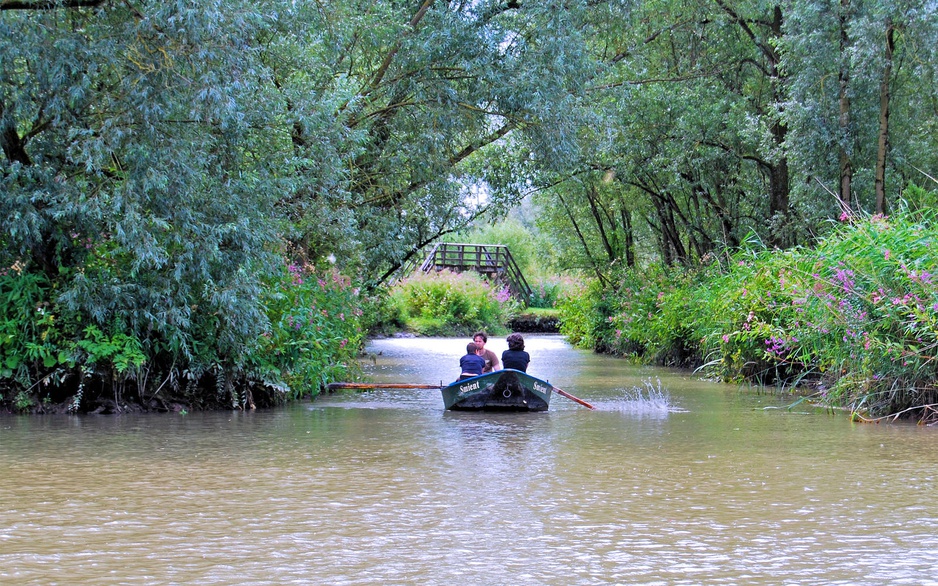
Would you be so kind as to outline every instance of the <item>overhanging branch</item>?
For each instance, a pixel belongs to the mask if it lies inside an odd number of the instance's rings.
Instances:
[[[104,4],[108,0],[46,0],[34,1],[12,0],[0,0],[0,10],[52,10],[62,8],[68,9],[90,7],[96,7]]]

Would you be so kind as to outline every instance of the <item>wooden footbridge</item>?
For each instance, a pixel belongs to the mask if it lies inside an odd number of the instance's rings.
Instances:
[[[423,272],[447,270],[459,273],[468,270],[473,270],[500,284],[507,286],[512,297],[526,304],[531,297],[532,291],[507,247],[503,245],[489,245],[450,243],[438,243],[432,248],[418,269]]]

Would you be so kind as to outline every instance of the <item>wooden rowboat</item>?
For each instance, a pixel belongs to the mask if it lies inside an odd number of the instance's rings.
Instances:
[[[380,388],[403,389],[441,389],[445,409],[450,410],[503,411],[547,411],[552,393],[556,393],[592,410],[594,406],[566,391],[518,370],[505,369],[444,385],[416,383],[358,383],[336,382],[328,384],[327,388],[330,392],[342,389],[369,389]]]
[[[504,369],[455,382],[441,389],[445,410],[480,411],[547,411],[554,387],[547,382],[534,377],[524,372],[512,369]]]

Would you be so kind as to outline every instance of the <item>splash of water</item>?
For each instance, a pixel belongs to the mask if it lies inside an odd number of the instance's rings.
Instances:
[[[662,385],[660,379],[645,379],[641,386],[634,386],[630,388],[622,389],[622,397],[603,404],[601,409],[642,415],[663,417],[672,412],[681,412],[682,410],[674,405],[671,401],[670,393]]]

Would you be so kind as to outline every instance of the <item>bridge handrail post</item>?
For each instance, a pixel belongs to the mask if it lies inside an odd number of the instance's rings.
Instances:
[[[436,243],[433,247],[430,252],[426,257],[422,264],[420,265],[419,270],[424,273],[428,273],[432,269],[435,264],[436,259],[437,251],[440,246],[440,243]]]

